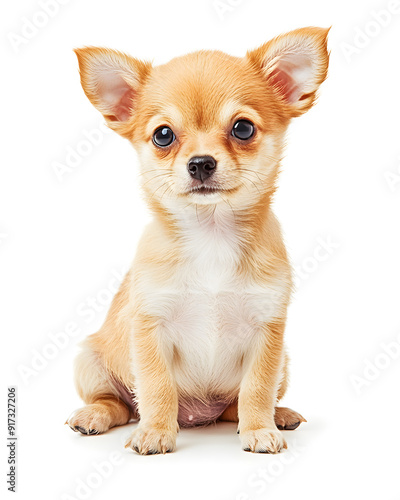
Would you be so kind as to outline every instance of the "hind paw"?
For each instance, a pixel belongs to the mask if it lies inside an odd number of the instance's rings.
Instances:
[[[101,404],[91,404],[77,410],[69,417],[65,423],[75,432],[79,432],[84,435],[94,435],[106,432],[110,428],[111,420],[109,413],[105,410]]]
[[[303,422],[307,422],[303,416],[289,408],[281,407],[275,407],[275,423],[278,429],[283,430],[294,430]]]

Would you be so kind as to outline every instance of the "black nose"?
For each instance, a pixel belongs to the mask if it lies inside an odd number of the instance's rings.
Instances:
[[[199,180],[203,182],[213,174],[216,168],[216,160],[211,156],[196,156],[191,158],[188,163],[187,167],[188,171],[192,177]]]

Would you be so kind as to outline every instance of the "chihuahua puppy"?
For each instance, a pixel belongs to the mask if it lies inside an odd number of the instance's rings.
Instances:
[[[251,452],[276,453],[287,447],[281,429],[294,430],[304,419],[299,413],[276,405],[285,393],[288,382],[288,360],[284,344],[285,321],[292,288],[291,272],[279,225],[271,209],[271,202],[282,157],[286,130],[291,119],[307,111],[314,103],[318,87],[326,79],[328,64],[327,29],[309,27],[284,34],[239,58],[216,51],[201,51],[176,58],[166,64],[156,67],[117,51],[90,47],[77,50],[83,90],[91,102],[104,116],[108,126],[133,144],[140,160],[142,187],[154,218],[143,234],[132,266],[114,299],[101,330],[86,339],[75,364],[75,381],[78,392],[86,405],[72,414],[67,422],[72,429],[86,435],[98,434],[140,418],[126,445],[142,455],[174,451],[179,427],[204,425],[218,420],[237,421],[242,448]]]

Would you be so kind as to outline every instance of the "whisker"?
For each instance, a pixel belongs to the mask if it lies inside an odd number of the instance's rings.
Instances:
[[[150,182],[156,178],[160,177],[164,177],[169,178],[172,176],[168,173],[162,173],[157,175],[156,175],[149,179],[145,182],[142,185],[142,187],[146,185],[149,181]]]
[[[245,176],[243,176],[246,180],[252,183],[258,191],[260,195],[262,194],[259,188],[256,183],[252,181],[252,180]]]
[[[254,175],[256,175],[259,181],[262,182],[262,176],[264,179],[268,178],[268,174],[264,174],[250,170],[251,169],[241,168],[241,171]]]
[[[162,184],[152,193],[152,194],[150,198],[151,200],[154,199],[156,194],[158,190],[164,187],[166,187],[164,186],[168,183],[166,182]]]
[[[145,175],[149,173],[155,172],[159,172],[161,170],[158,168],[153,168],[155,169],[148,170],[141,172],[140,171],[138,175],[141,176]]]
[[[236,215],[234,211],[232,206],[229,201],[225,198],[219,193],[219,194],[221,198],[229,207],[232,213],[235,222],[236,224]]]
[[[167,183],[166,189],[162,194],[160,198],[160,202],[161,202],[163,197],[168,191],[172,192],[171,188]]]
[[[195,204],[196,214],[197,219],[200,226],[200,222],[198,214],[198,206],[199,205]]]

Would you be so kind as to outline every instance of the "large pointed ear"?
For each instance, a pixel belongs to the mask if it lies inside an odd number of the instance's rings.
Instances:
[[[318,87],[326,79],[329,60],[329,55],[327,49],[327,38],[329,29],[309,27],[293,31],[275,38],[256,49],[247,53],[247,57],[255,67],[259,69],[271,87],[292,117],[298,116],[306,111],[313,105]]]
[[[151,64],[137,60],[123,53],[105,48],[87,47],[74,50],[78,58],[82,86],[85,93],[91,102],[104,116],[109,127],[124,135],[127,126],[134,113],[136,100],[142,86],[151,70]]]

